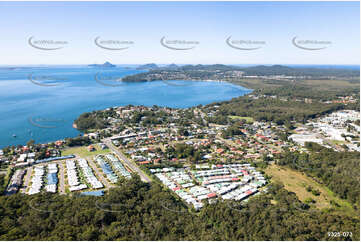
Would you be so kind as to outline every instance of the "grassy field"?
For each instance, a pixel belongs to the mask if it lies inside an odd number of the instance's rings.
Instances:
[[[352,207],[348,202],[335,196],[333,192],[323,185],[320,184],[300,172],[289,169],[291,168],[282,167],[275,165],[270,165],[265,169],[265,173],[272,176],[272,181],[282,182],[287,190],[295,193],[301,202],[305,202],[306,199],[310,198],[316,201],[315,206],[320,209],[330,208],[334,208],[344,213],[354,216],[357,214]],[[306,189],[309,186],[320,191],[320,195],[316,196],[306,190]],[[336,207],[330,204],[331,199],[332,200],[338,203],[341,207]]]
[[[94,145],[94,146],[96,149],[96,150],[91,152],[89,151],[88,150],[86,146],[77,147],[69,148],[63,151],[62,150],[62,155],[67,155],[74,154],[79,156],[83,158],[89,157],[90,156],[94,156],[100,154],[106,154],[110,152],[110,150],[108,149],[101,150],[99,146],[98,145]]]
[[[228,116],[232,119],[246,120],[247,123],[253,123],[254,121],[255,120],[251,117],[247,117],[235,116]]]

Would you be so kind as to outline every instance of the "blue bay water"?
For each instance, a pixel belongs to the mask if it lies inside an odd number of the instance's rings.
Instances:
[[[130,104],[150,106],[155,105],[182,108],[226,100],[247,94],[252,90],[224,82],[180,81],[162,81],[131,83],[116,82],[111,80],[138,73],[142,71],[128,69],[120,67],[107,69],[83,67],[36,67],[8,69],[0,67],[0,148],[10,145],[24,144],[32,138],[38,143],[42,143],[54,141],[68,137],[73,137],[79,135],[78,131],[72,127],[73,122],[81,113],[117,106],[122,106]],[[42,85],[57,85],[55,86],[40,86]]]

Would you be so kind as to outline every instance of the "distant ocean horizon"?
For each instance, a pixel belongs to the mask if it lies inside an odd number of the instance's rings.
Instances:
[[[351,69],[355,70],[360,69],[360,65],[354,64],[299,64],[224,64],[226,65],[242,67],[248,67],[264,65],[264,66],[281,65],[296,68],[317,68],[328,69],[332,68],[341,69]],[[25,65],[0,65],[0,68],[2,68],[19,67],[17,68],[25,67],[23,68],[46,67],[88,67],[88,65],[86,64],[71,64],[67,65],[55,64],[51,65],[41,64],[27,65],[23,64]],[[113,64],[119,67],[136,69],[139,66],[146,64],[147,63],[142,63],[144,64]],[[192,65],[196,65],[194,64],[175,64],[179,66]],[[156,64],[161,67],[169,65],[170,64]],[[211,64],[201,64],[204,65],[213,65]]]

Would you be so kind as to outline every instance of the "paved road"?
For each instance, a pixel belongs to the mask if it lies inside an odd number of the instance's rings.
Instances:
[[[58,164],[59,176],[60,176],[59,181],[59,185],[58,189],[61,195],[62,194],[66,194],[65,187],[65,178],[64,163],[62,161],[57,163]]]
[[[131,161],[120,152],[112,143],[110,139],[106,139],[102,141],[119,157],[119,158],[135,172],[140,176],[141,180],[148,183],[152,181],[151,180],[135,163]]]
[[[100,179],[103,184],[105,188],[114,187],[114,185],[110,184],[104,176],[102,176],[102,175],[98,169],[98,168],[94,162],[91,158],[87,158],[87,160],[89,164],[92,168],[96,174],[96,176]]]
[[[26,169],[26,171],[27,169],[26,174],[24,178],[23,187],[22,191],[24,194],[26,190],[29,185],[30,180],[33,168],[31,167],[30,167]]]

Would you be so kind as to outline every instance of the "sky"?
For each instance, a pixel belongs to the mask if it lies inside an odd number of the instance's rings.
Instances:
[[[171,63],[182,64],[350,64],[360,64],[360,2],[354,2],[0,2],[0,27],[1,31],[0,46],[0,65],[77,64],[87,64],[109,62],[116,64],[139,64],[150,63],[167,64]],[[97,36],[98,42],[103,40],[126,41],[132,44],[113,45],[102,42],[101,46],[112,47],[129,47],[123,50],[112,50],[101,48],[94,43]],[[41,50],[30,45],[28,40],[32,37],[30,42],[39,47],[39,41],[44,40],[60,41],[64,44],[47,45],[46,47],[62,47],[56,50]],[[230,46],[225,42],[230,36],[229,43],[236,47],[259,48],[252,50],[241,50]],[[174,40],[191,41],[192,43],[175,45],[167,41]],[[180,50],[165,47],[159,42],[163,36],[166,45]],[[240,41],[253,41],[254,45],[240,44]],[[292,43],[294,37],[297,42],[298,47]],[[318,50],[309,50],[320,47],[324,49]],[[311,45],[309,41],[319,41]],[[187,47],[193,47],[192,49],[182,50]]]

